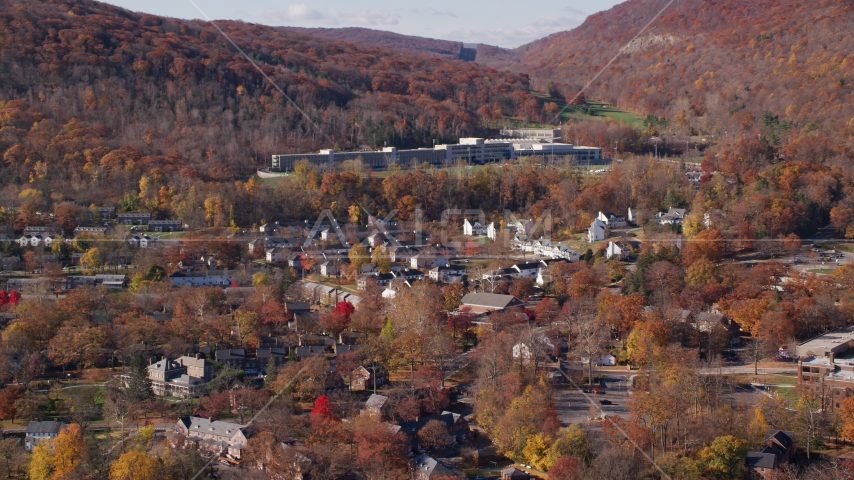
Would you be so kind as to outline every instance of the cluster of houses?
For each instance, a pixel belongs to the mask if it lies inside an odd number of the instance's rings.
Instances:
[[[7,279],[7,289],[22,292],[27,292],[46,289],[55,292],[63,292],[78,288],[93,288],[101,286],[110,289],[119,289],[128,287],[128,279],[126,275],[122,274],[101,274],[97,275],[86,275],[64,276],[57,278],[33,277],[35,278],[17,277]]]
[[[115,214],[115,207],[98,207],[97,209],[102,219],[115,219],[115,224],[134,226],[145,226],[148,232],[170,232],[181,231],[185,225],[179,220],[156,220],[151,218],[153,214],[136,212]],[[21,248],[36,247],[50,248],[57,239],[61,237],[63,233],[62,228],[57,225],[40,226],[30,225],[24,228],[21,236],[14,240]],[[103,237],[109,233],[111,227],[107,224],[89,226],[79,226],[74,229],[72,238],[64,239],[70,242],[75,238],[92,238]],[[132,236],[128,238],[128,242],[133,246],[141,248],[146,248],[158,239],[143,233],[134,232]]]
[[[218,455],[224,462],[237,463],[244,459],[244,453],[247,443],[253,432],[248,426],[228,421],[195,416],[181,417],[167,436],[168,441],[173,448],[186,448],[192,446],[210,455]],[[448,433],[447,444],[469,442],[473,437],[473,433],[465,417],[459,414],[446,411],[433,415],[421,416],[412,421],[396,424],[390,422],[390,408],[388,396],[372,394],[365,402],[360,414],[373,417],[381,421],[394,433],[401,432],[409,439],[411,449],[420,449],[417,433],[429,422],[439,422],[445,426]],[[426,454],[421,454],[411,458],[410,462],[413,479],[420,480],[455,477],[462,478],[462,474],[451,466],[446,465]],[[296,441],[283,441],[279,447],[292,453],[294,463],[290,478],[301,479],[313,462],[311,458],[297,452],[295,448]],[[259,460],[252,468],[265,469],[264,460]],[[530,477],[514,476],[509,478],[526,480]]]
[[[609,232],[613,229],[624,228],[631,224],[638,225],[644,221],[641,213],[635,209],[629,208],[626,216],[608,212],[599,212],[595,219],[592,221],[588,229],[586,237],[588,243],[593,243],[605,240],[609,236]],[[687,215],[687,210],[670,207],[667,212],[659,212],[646,220],[651,223],[662,225],[682,224]]]

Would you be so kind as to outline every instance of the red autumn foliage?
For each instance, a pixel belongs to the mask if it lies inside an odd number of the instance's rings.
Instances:
[[[331,420],[336,418],[336,416],[329,398],[325,395],[320,395],[316,400],[310,414],[313,422]]]

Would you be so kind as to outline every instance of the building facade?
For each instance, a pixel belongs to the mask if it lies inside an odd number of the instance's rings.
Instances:
[[[839,409],[842,401],[854,393],[854,326],[848,326],[801,343],[796,348],[796,354],[798,358],[798,379],[800,384],[807,387],[820,397],[823,410],[830,411],[835,411]]]
[[[198,355],[193,357],[183,356],[175,360],[164,357],[159,361],[151,364],[147,370],[154,394],[160,396],[171,396],[179,398],[194,398],[203,394],[205,385],[214,377],[214,365]]]
[[[377,151],[339,152],[329,149],[321,150],[317,153],[278,155],[272,155],[270,171],[292,171],[296,162],[303,161],[320,166],[331,166],[345,161],[358,160],[373,168],[384,168],[392,164],[427,163],[431,165],[451,165],[458,161],[470,164],[482,164],[507,160],[525,156],[543,156],[569,158],[579,161],[596,161],[602,159],[601,148],[577,146],[557,143],[560,138],[559,129],[555,130],[529,133],[524,129],[511,131],[522,135],[510,135],[518,140],[471,138],[461,138],[457,144],[448,144],[436,145],[432,148],[423,148],[412,150],[398,150],[394,147],[387,147]]]
[[[174,432],[183,435],[187,442],[196,444],[200,450],[214,454],[221,454],[225,453],[236,459],[241,459],[243,451],[247,442],[244,425],[222,421],[213,421],[209,418],[193,417],[183,417],[176,423]]]

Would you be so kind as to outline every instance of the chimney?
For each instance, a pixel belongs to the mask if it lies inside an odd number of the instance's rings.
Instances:
[[[195,355],[195,359],[199,359],[200,355],[201,354],[197,353]]]
[[[829,355],[829,360],[831,364],[834,363],[835,356],[835,352],[831,351]]]

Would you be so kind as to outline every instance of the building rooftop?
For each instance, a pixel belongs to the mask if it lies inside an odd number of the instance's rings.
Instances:
[[[229,438],[237,431],[245,428],[246,426],[234,423],[216,420],[215,422],[208,418],[196,417],[183,417],[180,421],[185,425],[189,432],[205,433],[211,435]]]
[[[773,469],[774,467],[776,456],[770,453],[754,452],[748,452],[746,456],[746,464],[748,467],[759,468],[766,468]]]
[[[439,477],[453,475],[453,471],[450,470],[433,458],[425,454],[423,454],[413,458],[412,462],[413,470],[415,471],[422,472],[422,478],[430,478],[434,476]]]
[[[57,421],[30,421],[27,426],[26,431],[26,435],[35,435],[58,434],[61,429],[65,427],[64,423]]]
[[[386,403],[388,401],[388,397],[381,395],[376,394],[372,394],[366,402],[365,405],[367,408],[378,409],[382,408]]]
[[[807,357],[811,356],[822,357],[829,357],[831,353],[837,354],[842,353],[850,348],[854,347],[854,326],[848,326],[819,336],[797,345],[795,354],[800,357]]]
[[[502,309],[512,305],[523,305],[523,302],[516,297],[511,295],[507,295],[487,293],[467,293],[461,301],[462,305],[477,306]]]

